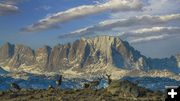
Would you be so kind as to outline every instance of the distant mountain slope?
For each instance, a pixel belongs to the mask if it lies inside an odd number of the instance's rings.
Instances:
[[[126,42],[122,41],[119,37],[107,36],[98,36],[90,39],[85,39],[83,38],[72,43],[63,44],[59,44],[51,48],[47,46],[33,50],[29,47],[22,45],[13,45],[9,43],[6,43],[1,47],[0,52],[0,62],[4,63],[3,64],[3,67],[9,67],[10,70],[19,69],[23,68],[24,70],[28,70],[32,68],[35,69],[33,70],[38,69],[46,71],[58,71],[67,70],[78,71],[91,70],[92,68],[93,67],[99,69],[104,69],[106,65],[110,65],[110,66],[119,68],[125,70],[139,70],[146,71],[154,69],[161,70],[166,69],[172,72],[176,73],[180,73],[179,62],[180,59],[179,56],[174,56],[170,58],[160,59],[156,59],[146,58],[145,56],[141,55],[139,51],[136,50],[132,47]]]

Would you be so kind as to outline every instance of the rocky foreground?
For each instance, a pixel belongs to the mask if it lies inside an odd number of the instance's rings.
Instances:
[[[24,89],[14,92],[10,91],[0,92],[0,97],[1,101],[164,101],[164,97],[163,93],[159,92],[154,92],[149,90],[142,87],[138,87],[137,85],[132,83],[128,81],[113,81],[109,86],[109,87],[103,89],[99,89],[97,90],[88,88],[84,89],[77,89],[79,90],[71,89],[67,90],[69,89],[64,90],[51,88],[42,90]]]

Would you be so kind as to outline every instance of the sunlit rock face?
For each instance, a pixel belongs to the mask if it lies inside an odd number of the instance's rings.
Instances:
[[[176,67],[180,66],[180,57],[179,55],[170,57],[171,58],[158,59],[146,58],[145,56],[141,55],[141,53],[130,46],[128,42],[122,41],[119,37],[107,36],[98,36],[93,38],[88,39],[82,38],[71,43],[63,44],[59,44],[53,47],[45,46],[41,48],[38,48],[34,50],[29,47],[22,45],[11,45],[10,43],[6,43],[1,47],[0,52],[0,59],[4,66],[8,66],[12,69],[20,67],[30,68],[33,67],[37,68],[41,68],[46,71],[50,71],[69,70],[69,69],[76,70],[80,70],[89,68],[89,69],[98,67],[96,66],[101,66],[102,70],[106,65],[122,69],[129,70],[142,70],[147,71],[153,69],[163,70],[166,69],[170,71],[178,73],[180,69]]]
[[[35,54],[36,65],[37,63],[39,67],[44,67],[44,68],[48,66],[49,61],[49,57],[51,50],[52,49],[48,46],[44,46],[44,47],[36,49]]]
[[[180,55],[179,53],[176,57],[177,60],[177,64],[180,69]]]
[[[9,60],[8,65],[8,66],[13,68],[17,68],[22,65],[24,65],[29,66],[34,64],[35,62],[34,51],[29,47],[22,45],[15,45],[14,52],[14,53],[11,59]]]

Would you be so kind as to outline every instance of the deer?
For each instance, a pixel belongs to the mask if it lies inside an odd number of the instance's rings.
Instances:
[[[138,79],[133,83],[137,85],[140,83],[140,79]]]
[[[87,88],[89,89],[90,87],[90,89],[94,87],[97,87],[100,83],[102,78],[98,78],[97,80],[91,81],[87,83],[84,83],[84,88],[88,89]]]
[[[56,81],[57,89],[60,85],[61,87],[62,81],[62,75],[60,75],[58,79]]]
[[[108,81],[108,85],[110,85],[112,81],[111,76],[111,74],[107,75],[109,74],[106,74]]]
[[[11,90],[15,92],[18,91],[22,90],[21,89],[19,85],[15,83],[11,83],[10,87],[11,85]]]
[[[48,90],[54,89],[55,88],[51,85],[49,85],[48,88]]]

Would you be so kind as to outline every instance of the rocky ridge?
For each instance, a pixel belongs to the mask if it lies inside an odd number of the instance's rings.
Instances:
[[[8,67],[9,70],[14,70],[19,69],[30,70],[28,69],[34,70],[39,69],[37,70],[50,71],[62,71],[66,70],[77,71],[91,70],[91,72],[93,72],[92,68],[97,69],[105,70],[105,72],[108,67],[107,66],[124,70],[136,70],[147,71],[156,69],[158,70],[162,70],[167,69],[167,70],[175,73],[179,73],[180,70],[179,65],[180,60],[179,55],[175,56],[173,56],[170,58],[160,59],[156,59],[148,58],[140,54],[140,52],[136,50],[132,47],[126,42],[121,40],[119,37],[107,36],[100,36],[89,39],[81,38],[82,39],[76,41],[72,43],[63,44],[59,44],[53,47],[45,46],[41,48],[34,50],[24,45],[14,45],[9,43],[5,43],[0,49],[0,58],[1,66],[4,67]]]

